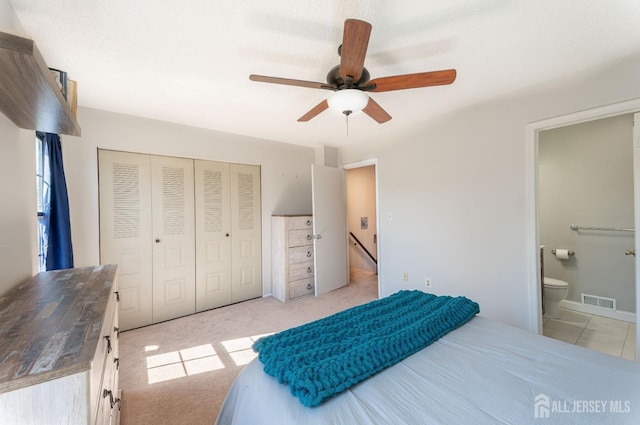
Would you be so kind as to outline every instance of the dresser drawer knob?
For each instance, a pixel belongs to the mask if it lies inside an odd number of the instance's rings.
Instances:
[[[107,353],[110,353],[112,350],[111,339],[109,335],[105,336],[104,337],[104,338],[107,342]]]
[[[120,300],[120,296],[118,291],[115,291],[116,298],[116,302],[119,302]]]
[[[312,273],[312,268],[310,267],[307,268],[307,273]]]
[[[114,404],[113,394],[111,390],[103,389],[103,398],[109,397],[109,401],[111,406],[112,409]]]
[[[114,399],[113,394],[111,390],[104,389],[103,392],[103,398],[109,397],[110,407],[113,409],[116,404],[118,404],[118,410],[121,410],[121,399],[116,397]]]
[[[311,220],[306,220],[306,222],[305,222],[307,226],[310,226],[311,224]]]
[[[307,235],[306,239],[308,240],[312,240],[312,235]]]
[[[313,285],[309,283],[307,286],[308,291],[309,290],[312,290],[313,289]]]
[[[116,370],[119,370],[119,358],[115,357],[114,358],[114,362],[116,366]]]
[[[311,251],[307,251],[307,252],[306,256],[309,257],[313,256],[312,255]]]
[[[119,339],[119,327],[114,327],[114,331],[116,335],[116,339]]]

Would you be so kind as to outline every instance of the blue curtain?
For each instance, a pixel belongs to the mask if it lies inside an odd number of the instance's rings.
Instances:
[[[46,184],[45,188],[44,216],[41,221],[44,226],[44,242],[46,246],[46,270],[55,270],[73,268],[73,256],[67,187],[64,172],[60,137],[56,134],[43,133],[45,163],[44,167]]]

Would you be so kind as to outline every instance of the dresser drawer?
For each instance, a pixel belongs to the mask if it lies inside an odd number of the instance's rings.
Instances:
[[[313,245],[313,235],[311,230],[288,230],[288,246],[293,247],[307,245]]]
[[[118,354],[118,345],[120,334],[118,322],[118,306],[117,287],[114,283],[114,291],[109,302],[105,320],[103,324],[91,374],[91,380],[90,389],[96,402],[94,411],[96,416],[96,425],[110,424],[113,409],[119,409],[119,402],[116,402],[117,386],[118,386],[117,369],[119,365]]]
[[[303,229],[307,229],[311,230],[313,226],[312,216],[299,216],[295,217],[288,217],[287,228],[288,230]]]
[[[293,299],[308,295],[314,294],[314,278],[310,278],[291,282],[290,285],[290,299]]]
[[[117,306],[115,293],[109,299],[105,316],[106,316],[99,334],[97,346],[90,373],[91,412],[95,415],[96,410],[101,403],[102,397],[102,390],[105,368],[105,364],[116,343],[114,332],[114,325]]]
[[[298,263],[290,265],[290,271],[289,282],[293,281],[298,280],[314,277],[314,265],[313,261],[309,261],[311,262]]]
[[[306,246],[295,247],[289,249],[289,260],[290,264],[305,262],[312,261],[314,257],[313,256],[314,254],[313,245],[308,245]]]

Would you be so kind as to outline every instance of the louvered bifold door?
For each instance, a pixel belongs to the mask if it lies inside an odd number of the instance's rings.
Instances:
[[[194,177],[193,160],[189,159],[151,156],[152,188],[153,236],[153,323],[195,313],[195,249],[194,226]]]
[[[231,291],[231,234],[229,163],[195,160],[195,193],[196,215],[196,311],[198,312],[230,304],[232,300]]]
[[[125,330],[152,324],[152,281],[151,174],[149,156],[104,150],[99,150],[100,257],[101,264],[118,264],[119,297],[119,313],[120,329]]]
[[[260,167],[253,165],[230,164],[231,218],[232,270],[232,303],[262,296],[261,245],[261,201]]]

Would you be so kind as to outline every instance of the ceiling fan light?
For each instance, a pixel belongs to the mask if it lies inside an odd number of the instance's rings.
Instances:
[[[366,92],[356,89],[344,89],[336,92],[327,99],[329,107],[342,113],[350,112],[348,113],[358,112],[362,110],[367,104],[369,100],[369,96]]]

